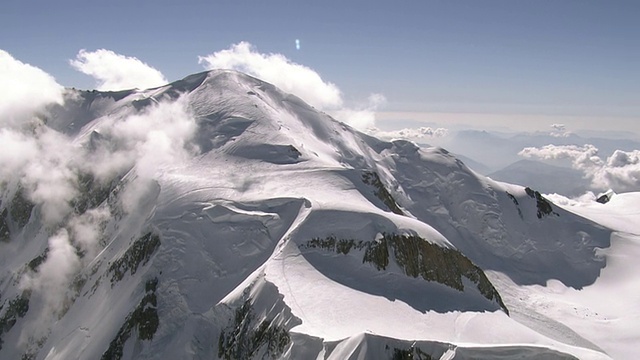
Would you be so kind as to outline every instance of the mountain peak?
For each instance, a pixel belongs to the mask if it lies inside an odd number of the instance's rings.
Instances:
[[[268,83],[235,71],[217,70],[195,74],[162,87],[137,91],[68,93],[65,104],[52,107],[45,128],[64,133],[59,141],[69,141],[69,160],[53,159],[65,168],[60,181],[70,187],[67,212],[58,222],[45,221],[45,201],[35,195],[38,187],[15,179],[1,190],[0,227],[6,233],[0,258],[4,270],[2,299],[11,299],[0,313],[1,356],[9,358],[180,358],[186,356],[232,359],[259,358],[347,358],[357,353],[372,359],[378,355],[439,357],[459,347],[470,357],[498,356],[505,347],[514,355],[532,354],[560,358],[605,355],[577,341],[558,341],[510,318],[510,305],[523,310],[494,285],[492,272],[499,272],[521,287],[559,279],[569,287],[580,288],[595,282],[604,264],[594,250],[610,246],[610,230],[559,208],[532,189],[498,183],[474,173],[443,148],[422,148],[408,141],[385,142],[360,133]],[[490,340],[485,336],[487,323],[493,324]]]

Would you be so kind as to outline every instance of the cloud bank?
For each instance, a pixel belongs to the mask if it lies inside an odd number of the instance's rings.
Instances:
[[[96,81],[96,86],[97,90],[108,91],[121,90],[135,88],[143,89],[156,87],[168,84],[167,80],[161,72],[149,65],[134,57],[130,57],[118,54],[112,51],[104,49],[100,49],[90,52],[83,49],[76,56],[76,58],[70,61],[71,66],[77,70],[85,74],[93,77]]]
[[[552,159],[566,159],[570,160],[574,168],[582,171],[586,177],[590,179],[594,188],[601,190],[613,189],[617,192],[628,191],[636,191],[640,190],[640,151],[636,150],[628,152],[620,150],[616,150],[610,157],[603,158],[598,155],[598,150],[594,145],[587,144],[583,146],[571,145],[547,145],[539,148],[533,147],[528,147],[519,152],[519,155],[527,158]]]
[[[199,57],[199,62],[206,70],[219,69],[231,69],[246,73],[275,85],[284,91],[296,95],[311,105],[330,114],[337,119],[345,122],[361,130],[365,130],[375,126],[375,111],[387,101],[382,94],[371,94],[362,106],[346,107],[344,103],[343,94],[335,84],[324,80],[317,72],[310,68],[292,61],[281,54],[262,54],[248,42],[240,42],[227,49],[215,52],[209,55]]]

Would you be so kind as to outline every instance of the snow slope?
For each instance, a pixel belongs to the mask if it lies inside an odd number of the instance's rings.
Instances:
[[[1,276],[0,283],[1,358],[66,359],[283,358],[287,359],[514,358],[604,359],[626,355],[638,336],[632,321],[623,311],[602,312],[625,319],[583,332],[578,324],[591,324],[591,312],[565,316],[566,306],[537,306],[558,288],[590,304],[598,296],[581,296],[608,286],[632,294],[633,274],[625,280],[612,275],[627,274],[625,260],[618,257],[629,235],[612,234],[629,214],[614,218],[557,206],[532,189],[496,182],[475,173],[442,148],[421,148],[407,141],[385,142],[360,133],[269,84],[235,71],[212,71],[194,75],[160,88],[137,91],[67,93],[65,105],[51,107],[45,127],[64,135],[85,161],[98,165],[87,170],[74,162],[70,166],[76,188],[73,211],[57,222],[48,222],[43,208],[17,178],[3,186],[0,229],[8,229],[0,251]],[[77,264],[61,275],[47,272],[71,261]],[[95,241],[86,243],[79,229],[94,229]],[[604,336],[625,329],[631,338]],[[610,209],[624,209],[612,201]],[[619,304],[632,306],[632,298]]]
[[[492,279],[506,299],[513,318],[523,322],[530,322],[532,317],[541,318],[538,325],[552,330],[560,322],[574,331],[574,337],[581,337],[584,344],[587,339],[593,348],[600,348],[615,359],[630,359],[636,357],[640,335],[640,330],[637,325],[640,320],[640,309],[637,304],[640,300],[639,286],[637,274],[640,269],[637,260],[640,255],[640,229],[638,225],[640,218],[640,193],[615,194],[607,204],[596,203],[565,205],[565,209],[602,224],[616,231],[611,236],[611,246],[598,251],[608,262],[594,283],[579,290],[568,287],[552,279],[544,286],[516,286],[502,274],[490,274]],[[522,316],[516,315],[515,311],[521,312]]]

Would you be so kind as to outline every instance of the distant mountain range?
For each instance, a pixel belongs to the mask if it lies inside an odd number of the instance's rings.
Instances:
[[[595,137],[582,137],[575,134],[569,134],[563,137],[553,136],[548,133],[534,133],[500,134],[486,131],[470,130],[463,130],[455,133],[452,138],[442,143],[446,148],[452,152],[472,159],[489,170],[486,174],[498,171],[523,159],[517,154],[526,147],[540,147],[551,144],[558,145],[579,145],[590,144],[599,149],[600,156],[604,158],[608,157],[616,150],[631,151],[640,148],[640,142],[630,139],[626,139]],[[571,164],[554,164],[550,165],[563,165],[568,166]]]
[[[486,175],[492,179],[509,183],[533,187],[545,194],[556,193],[571,197],[575,197],[583,194],[587,191],[591,189],[589,180],[584,178],[583,172],[569,168],[556,166],[537,161],[528,160],[524,159],[514,163],[501,170]]]

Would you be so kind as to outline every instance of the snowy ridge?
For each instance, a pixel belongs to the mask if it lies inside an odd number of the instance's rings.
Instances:
[[[64,105],[52,107],[45,126],[63,134],[91,160],[106,151],[114,161],[89,172],[74,201],[73,213],[57,223],[46,222],[42,206],[21,195],[19,181],[1,186],[0,230],[6,229],[0,252],[2,275],[0,283],[1,358],[58,359],[164,359],[185,358],[386,359],[400,356],[429,359],[513,358],[606,359],[610,350],[586,333],[578,335],[576,325],[544,320],[537,312],[515,302],[519,291],[557,281],[575,290],[596,284],[607,258],[597,249],[610,247],[611,230],[593,222],[598,216],[578,215],[553,204],[532,189],[492,181],[473,172],[442,148],[422,149],[407,141],[386,142],[361,134],[269,84],[235,71],[213,71],[193,75],[163,87],[139,91],[99,92],[69,91]],[[78,258],[61,289],[38,287],[23,279],[40,279],[55,256],[56,231],[67,231]],[[97,241],[84,248],[76,229],[81,219],[97,230]],[[168,141],[155,133],[162,127],[185,136]],[[65,306],[50,308],[53,295]],[[142,160],[128,162],[133,153]]]

